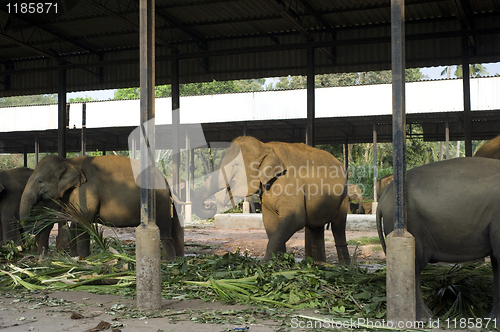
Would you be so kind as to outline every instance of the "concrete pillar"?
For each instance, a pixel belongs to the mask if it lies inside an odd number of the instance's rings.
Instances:
[[[393,121],[393,127],[394,209],[394,231],[387,237],[387,320],[394,322],[413,322],[416,318],[415,271],[414,267],[415,245],[414,239],[406,230],[406,193],[405,180],[406,174],[405,170],[406,144],[405,90],[405,51],[404,0],[391,0],[391,37],[392,71]]]
[[[386,239],[387,249],[386,264],[387,268],[386,272],[387,276],[387,320],[392,321],[394,326],[398,326],[397,322],[414,322],[416,317],[416,296],[415,273],[415,238],[405,230],[402,236],[396,236],[395,232],[390,233]]]
[[[155,57],[154,31],[155,23],[155,0],[140,0],[139,14],[140,24],[140,86],[141,90],[140,101],[140,124],[142,133],[140,145],[141,151],[141,217],[140,224],[136,229],[136,271],[137,307],[142,310],[158,310],[161,306],[160,233],[155,221],[155,169],[154,164],[155,144],[154,97]],[[148,165],[153,160],[153,166]]]

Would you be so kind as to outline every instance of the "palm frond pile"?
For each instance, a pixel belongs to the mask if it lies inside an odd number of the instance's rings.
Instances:
[[[180,257],[172,262],[162,262],[162,297],[172,299],[203,299],[209,301],[219,300],[231,303],[239,303],[296,310],[307,308],[320,309],[340,317],[383,318],[386,313],[385,282],[385,267],[375,270],[355,264],[350,267],[315,263],[308,259],[297,261],[292,254],[282,254],[266,263],[236,252],[221,256],[207,255]],[[57,290],[82,290],[97,293],[115,294],[127,297],[135,297],[135,245],[119,245],[119,240],[104,238],[99,228],[91,234],[95,248],[92,255],[84,259],[76,259],[63,252],[55,252],[48,258],[26,254],[12,245],[0,249],[0,291],[10,291],[18,289],[25,289],[36,292],[51,292]],[[482,262],[480,263],[450,266],[429,266],[422,275],[423,290],[427,300],[437,316],[446,318],[463,317],[484,317],[491,308],[492,301],[491,294],[492,285],[491,264]],[[66,210],[64,218],[81,212],[79,208],[73,206]]]

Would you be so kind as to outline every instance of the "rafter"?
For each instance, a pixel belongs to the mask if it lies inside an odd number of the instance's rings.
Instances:
[[[313,35],[300,23],[301,17],[296,11],[290,8],[286,8],[286,5],[283,0],[268,0],[270,4],[271,4],[277,9],[281,16],[291,22],[300,33],[305,36],[308,42],[313,42],[315,39]],[[333,60],[336,58],[330,50],[323,48],[318,49],[325,54],[331,59]]]
[[[472,8],[468,0],[450,0],[454,6],[455,11],[458,19],[463,30],[471,30],[475,28],[475,25]],[[475,48],[476,44],[474,36],[470,35],[468,38],[470,47]]]
[[[62,34],[62,33],[51,28],[50,30],[30,20],[20,17],[16,14],[12,14],[10,17],[14,20],[14,19],[21,23],[25,24],[31,28],[38,30],[48,35],[52,36],[56,39],[58,39],[70,44],[86,52],[93,54],[98,54],[98,51],[90,46],[80,42],[76,42],[72,37]],[[12,25],[12,21],[7,28],[3,32],[7,32],[8,28]],[[5,11],[7,10],[3,7],[0,7],[0,10]],[[18,26],[22,26],[19,23]]]
[[[54,53],[50,53],[39,49],[23,42],[17,39],[4,34],[5,33],[0,33],[0,38],[2,38],[9,41],[14,43],[26,49],[28,49],[40,55],[51,59],[54,60],[60,64],[58,65],[70,65],[72,64]],[[100,75],[88,69],[84,68],[78,68],[94,76],[99,77],[100,77]]]
[[[139,24],[132,22],[127,19],[122,15],[108,8],[97,0],[88,0],[88,2],[92,4],[107,14],[118,19],[139,33]],[[169,42],[155,35],[155,42],[162,45],[167,47],[174,51],[181,53],[181,51],[176,46]],[[202,67],[206,67],[206,63],[200,61],[196,59],[191,60],[199,63]]]

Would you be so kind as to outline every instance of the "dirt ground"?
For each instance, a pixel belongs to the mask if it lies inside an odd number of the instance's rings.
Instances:
[[[163,300],[162,311],[154,317],[138,314],[135,308],[135,301],[112,295],[98,295],[85,292],[75,291],[34,295],[30,297],[4,294],[0,295],[0,330],[8,332],[27,331],[98,331],[105,330],[117,332],[148,331],[181,331],[186,332],[203,330],[204,332],[221,331],[246,331],[247,326],[249,332],[280,331],[304,331],[309,329],[292,328],[292,322],[283,321],[279,312],[257,312],[249,306],[229,305],[219,302],[204,302],[196,300],[181,301],[175,300]],[[217,229],[211,224],[197,224],[185,228],[186,254],[216,253],[221,254],[237,250],[255,257],[264,257],[267,239],[264,229],[236,230]],[[359,260],[377,260],[385,257],[379,245],[369,245],[363,246],[349,245],[351,255],[355,254]],[[294,235],[287,243],[287,250],[295,253],[296,257],[302,258],[304,254],[304,230]],[[135,228],[105,230],[105,235],[117,234],[122,241],[133,241],[135,233]],[[328,262],[337,261],[332,232],[325,231],[327,258]],[[376,236],[376,232],[347,232],[347,240]],[[318,315],[310,312],[302,312],[306,315]]]

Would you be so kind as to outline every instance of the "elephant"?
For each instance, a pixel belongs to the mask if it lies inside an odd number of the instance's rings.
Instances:
[[[363,199],[362,192],[358,185],[354,184],[349,184],[348,187],[348,200],[354,200],[356,201],[358,206],[357,209],[353,209],[357,212],[356,213],[360,214],[364,213],[363,204]]]
[[[341,163],[330,153],[299,143],[290,143],[276,142],[264,143],[253,137],[243,136],[235,139],[221,161],[220,169],[212,174],[195,192],[193,199],[193,212],[202,218],[210,218],[215,214],[215,210],[206,207],[205,202],[209,197],[221,190],[229,188],[226,200],[234,201],[258,193],[261,199],[264,226],[268,237],[268,242],[264,258],[265,262],[280,252],[286,252],[286,243],[294,233],[305,227],[305,254],[317,261],[325,261],[324,225],[331,222],[340,263],[349,264],[350,260],[345,233],[347,210],[346,172]]]
[[[393,176],[394,175],[391,174],[387,175],[377,181],[377,201],[380,201],[382,194],[385,189],[393,180]]]
[[[418,320],[429,320],[433,315],[423,300],[420,283],[420,273],[428,263],[443,262],[462,262],[480,259],[490,255],[492,264],[494,281],[493,290],[493,308],[490,314],[491,318],[500,319],[500,206],[497,201],[500,196],[500,160],[481,158],[457,158],[428,164],[408,170],[406,174],[407,230],[415,239],[416,312]],[[392,182],[384,191],[378,206],[376,218],[378,234],[384,250],[386,250],[384,237],[394,229],[394,209],[393,205],[394,187]]]
[[[483,145],[477,150],[473,156],[474,157],[483,157],[487,158],[500,159],[500,135],[495,138],[491,140]]]
[[[34,170],[27,168],[14,168],[16,169],[0,170],[0,220],[1,224],[0,231],[0,241],[5,243],[11,240],[17,243],[21,243],[21,227],[18,221],[19,217],[19,210],[21,197],[27,182]]]
[[[96,216],[105,225],[116,227],[125,227],[138,226],[140,222],[140,189],[133,174],[133,169],[140,169],[139,161],[116,155],[93,157],[82,156],[66,159],[52,154],[43,158],[38,164],[29,178],[20,201],[20,216],[23,220],[28,216],[33,205],[42,200],[59,199],[66,204],[71,203],[79,206],[84,210],[89,212],[89,220],[96,220]],[[171,218],[171,200],[167,182],[160,172],[156,169],[156,182],[160,184],[164,183],[164,189],[155,189],[156,195],[156,222],[160,230],[160,238],[163,249],[163,260],[173,260],[176,255],[182,256],[184,252],[181,226],[177,218]],[[86,257],[90,255],[89,234],[79,233],[75,244],[71,247],[71,255]]]

